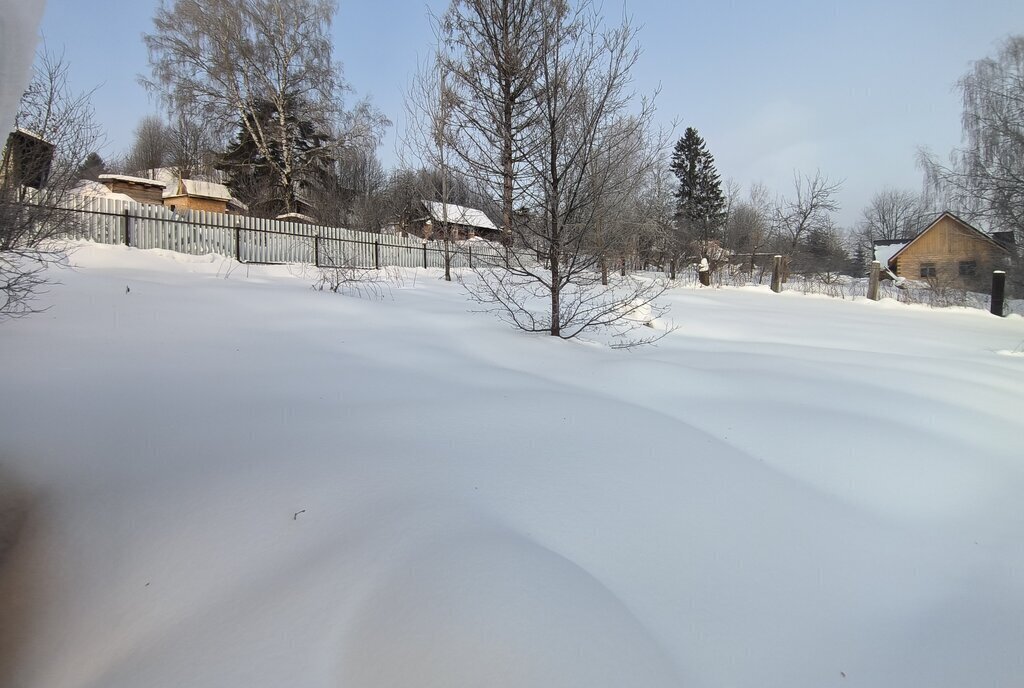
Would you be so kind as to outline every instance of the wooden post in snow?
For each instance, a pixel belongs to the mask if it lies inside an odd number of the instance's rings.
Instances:
[[[992,285],[990,311],[992,314],[1003,317],[1004,315],[1005,279],[1006,275],[1005,271],[994,271],[992,277]]]
[[[867,294],[868,300],[879,301],[880,266],[880,261],[872,261],[871,266]]]
[[[773,258],[773,268],[771,282],[771,290],[776,293],[780,293],[782,290],[782,255],[775,255]]]

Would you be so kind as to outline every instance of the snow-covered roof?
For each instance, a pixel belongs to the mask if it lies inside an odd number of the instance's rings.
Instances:
[[[293,221],[311,224],[317,224],[316,219],[306,214],[295,212],[289,212],[277,216],[275,219],[285,221]]]
[[[99,182],[90,180],[81,180],[71,189],[71,193],[82,196],[103,198],[121,201],[134,202],[136,200],[125,194],[112,192],[107,186]]]
[[[883,244],[876,243],[873,247],[874,251],[874,260],[878,261],[883,267],[888,266],[889,262],[893,256],[904,248],[908,242],[887,243]]]
[[[164,197],[186,195],[192,197],[196,197],[227,201],[231,200],[231,196],[230,192],[226,186],[218,183],[191,179],[180,179],[177,186],[171,193],[165,192]]]
[[[42,135],[36,132],[20,126],[15,128],[15,132],[19,133],[23,135],[51,145],[54,145],[42,137]]]
[[[140,177],[117,174],[101,174],[97,177],[101,181],[120,181],[128,183],[134,183],[143,185],[154,186],[163,188],[167,186],[167,183],[162,181]]]
[[[433,221],[441,222],[445,221],[445,209],[447,209],[447,219],[448,223],[478,228],[494,230],[498,229],[494,224],[482,211],[458,205],[423,200],[423,203]]]

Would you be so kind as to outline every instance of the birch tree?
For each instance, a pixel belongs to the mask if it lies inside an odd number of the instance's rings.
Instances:
[[[225,141],[233,132],[250,145],[267,171],[285,213],[296,210],[298,186],[317,172],[330,152],[341,119],[340,98],[347,89],[338,64],[333,61],[329,31],[336,4],[328,0],[162,0],[154,16],[154,32],[143,35],[150,59],[152,78],[143,82],[162,96],[173,111],[194,112]]]

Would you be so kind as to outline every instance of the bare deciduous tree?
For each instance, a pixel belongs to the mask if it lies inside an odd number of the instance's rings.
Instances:
[[[465,173],[491,190],[494,197],[501,199],[503,230],[510,231],[516,219],[516,205],[520,197],[517,181],[530,150],[522,144],[527,138],[524,134],[535,121],[536,103],[532,92],[540,66],[545,7],[552,5],[544,0],[454,0],[445,14],[437,22],[440,49],[438,53],[441,68],[447,76],[446,87],[451,92],[450,105],[449,140],[452,156]]]
[[[982,221],[994,230],[1024,232],[1024,103],[1024,34],[1006,38],[995,57],[978,60],[957,85],[962,94],[963,110],[962,116],[963,146],[952,152],[949,164],[944,164],[927,151],[922,151],[919,158],[929,187],[951,206],[971,220]]]
[[[1012,253],[1014,266],[1008,277],[1014,291],[1024,292],[1024,256],[1020,247],[1024,245],[1024,34],[1008,37],[1001,45],[995,57],[978,60],[957,84],[962,94],[963,110],[962,117],[963,145],[952,152],[947,165],[925,150],[920,153],[919,160],[925,172],[926,187],[939,205],[955,210],[967,219],[993,231],[1014,232],[1017,250]]]
[[[831,214],[839,210],[839,204],[835,197],[841,186],[841,182],[833,182],[818,170],[813,176],[794,173],[794,183],[793,196],[785,198],[777,207],[779,227],[790,251],[795,251],[803,239],[813,230],[828,228]]]
[[[565,3],[553,3],[542,10],[542,30],[536,82],[531,92],[536,112],[530,126],[522,131],[517,143],[525,171],[515,177],[530,210],[523,220],[512,222],[515,245],[535,250],[539,262],[523,251],[514,252],[508,268],[480,272],[474,293],[480,301],[493,305],[500,316],[521,329],[570,339],[590,329],[609,329],[621,333],[634,325],[628,314],[639,308],[649,308],[665,285],[625,276],[604,287],[597,271],[601,251],[594,251],[593,234],[607,199],[615,194],[624,176],[608,173],[609,167],[628,166],[644,146],[654,106],[648,99],[637,100],[629,89],[630,71],[639,56],[635,30],[626,19],[620,26],[606,31],[594,4],[585,1],[570,9]],[[541,298],[547,308],[537,309]]]
[[[770,243],[773,237],[773,219],[775,211],[773,202],[766,187],[760,184],[753,184],[749,190],[746,198],[731,202],[725,230],[726,247],[745,259],[743,267],[752,274],[755,268],[758,256]]]
[[[128,174],[145,174],[151,171],[165,166],[169,158],[171,147],[171,132],[168,126],[158,115],[148,115],[141,120],[135,129],[133,142],[126,156],[124,165]]]
[[[864,236],[874,240],[897,240],[911,238],[920,227],[924,213],[920,197],[912,192],[891,188],[885,188],[875,194],[863,211],[860,229]]]
[[[448,86],[448,62],[438,50],[434,61],[421,64],[405,96],[407,126],[403,141],[406,151],[435,172],[424,179],[438,182],[420,190],[422,200],[440,203],[440,224],[434,227],[434,237],[442,240],[443,250],[444,277],[447,282],[452,280],[452,264],[455,253],[453,229],[448,216],[451,200],[451,176],[452,136],[451,131],[454,94]]]
[[[928,215],[923,200],[920,196],[908,191],[887,187],[874,194],[869,203],[862,212],[862,218],[855,231],[854,240],[857,251],[869,262],[873,253],[873,246],[875,241],[892,241],[909,239],[919,231]]]
[[[223,140],[240,129],[240,139],[253,148],[254,163],[267,171],[278,200],[286,212],[296,211],[296,194],[301,184],[318,173],[341,123],[340,97],[345,88],[338,66],[332,59],[332,46],[328,30],[336,7],[330,0],[296,0],[281,2],[274,0],[173,0],[161,3],[154,17],[154,32],[143,36],[149,52],[153,78],[143,82],[163,96],[172,111],[194,113]]]
[[[0,319],[34,313],[33,299],[46,284],[45,268],[50,264],[59,261],[66,255],[59,240],[75,232],[78,218],[74,214],[57,209],[71,193],[79,178],[79,169],[88,154],[98,148],[102,138],[91,102],[92,92],[75,93],[69,85],[69,66],[63,57],[51,54],[44,49],[37,57],[32,79],[20,102],[16,122],[23,145],[15,144],[15,137],[7,140],[0,163]]]

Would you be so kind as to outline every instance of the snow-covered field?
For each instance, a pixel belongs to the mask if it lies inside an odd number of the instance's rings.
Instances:
[[[675,290],[668,296],[677,328],[656,346],[629,351],[518,333],[471,306],[460,286],[411,270],[379,300],[316,292],[295,268],[244,268],[223,260],[86,244],[44,299],[50,311],[0,326],[0,686],[7,688],[434,688],[623,687],[1020,686],[1024,671],[1024,355],[1024,318],[774,293],[763,289]]]

